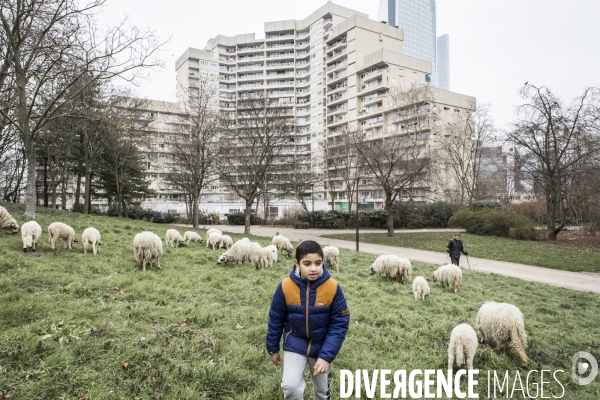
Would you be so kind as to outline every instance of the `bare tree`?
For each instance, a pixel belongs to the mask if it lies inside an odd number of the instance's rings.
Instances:
[[[548,222],[547,227],[549,240],[556,240],[559,232],[565,228],[568,206],[568,194],[574,186],[583,166],[591,166],[590,160],[598,155],[598,143],[600,139],[600,122],[598,116],[600,112],[600,90],[596,88],[586,88],[583,94],[575,99],[571,105],[566,106],[545,86],[538,87],[532,84],[526,84],[521,90],[521,95],[527,102],[518,108],[518,114],[521,118],[513,126],[507,137],[519,150],[522,159],[521,168],[532,184],[535,191],[541,194],[546,201]]]
[[[250,234],[250,224],[251,208],[267,181],[280,181],[281,168],[294,161],[294,142],[295,124],[292,107],[265,96],[263,92],[240,94],[235,103],[235,112],[223,118],[223,135],[219,141],[219,155],[217,163],[220,179],[245,202],[245,233]]]
[[[280,175],[281,189],[280,195],[283,196],[289,195],[299,202],[305,212],[309,213],[309,209],[306,203],[306,197],[308,193],[313,193],[314,186],[318,181],[318,177],[311,170],[311,164],[317,164],[321,158],[311,158],[311,154],[304,151],[301,151],[294,155],[294,162],[283,164],[288,167],[283,169]]]
[[[18,135],[13,127],[9,125],[2,125],[0,122],[0,187],[2,200],[7,201],[16,202],[22,189],[22,185],[23,181],[26,162],[20,140]]]
[[[371,130],[367,131],[362,128],[354,138],[354,145],[360,157],[360,163],[359,172],[364,173],[375,188],[383,189],[384,199],[384,205],[387,215],[388,236],[393,236],[394,232],[392,208],[394,202],[400,197],[405,196],[412,197],[415,190],[421,190],[428,187],[427,177],[431,163],[430,145],[429,145],[431,130],[435,129],[436,112],[432,91],[428,86],[414,86],[404,90],[394,88],[390,90],[391,106],[387,113],[386,131],[382,131],[378,134]]]
[[[199,85],[198,94],[190,94],[185,105],[185,114],[178,125],[178,129],[167,146],[171,160],[165,166],[168,171],[165,180],[183,190],[190,201],[193,227],[199,228],[199,204],[204,190],[218,179],[216,164],[219,153],[218,140],[221,128],[221,119],[218,110],[218,82],[210,80],[202,80]]]
[[[160,45],[152,33],[135,29],[126,30],[124,23],[108,31],[100,38],[92,13],[103,4],[105,0],[93,0],[89,4],[81,6],[73,0],[0,0],[0,43],[4,56],[0,62],[0,104],[0,112],[18,132],[23,143],[28,164],[25,217],[29,219],[35,218],[35,196],[36,166],[35,141],[39,133],[47,123],[58,116],[62,108],[89,85],[101,80],[107,80],[117,77],[132,81],[139,77],[141,68],[160,65],[153,57]]]
[[[329,188],[332,198],[332,203],[334,203],[334,195],[341,190],[345,195],[348,200],[348,210],[351,211],[353,200],[356,196],[356,187],[357,181],[356,179],[359,175],[358,170],[360,154],[355,145],[355,137],[357,134],[355,130],[351,129],[339,135],[329,138],[327,146],[327,169]]]

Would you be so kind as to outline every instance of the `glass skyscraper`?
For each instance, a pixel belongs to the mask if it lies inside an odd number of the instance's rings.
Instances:
[[[436,86],[441,89],[450,91],[450,77],[449,54],[449,34],[445,34],[437,37],[437,44],[436,67],[437,77]]]
[[[437,75],[436,70],[436,4],[435,0],[380,0],[379,7],[378,20],[382,21],[386,21],[389,25],[396,26],[404,31],[404,54],[431,62],[432,64],[432,81],[435,85]]]

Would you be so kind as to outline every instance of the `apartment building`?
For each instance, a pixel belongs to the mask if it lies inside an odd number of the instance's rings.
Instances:
[[[311,157],[306,166],[320,179],[313,189],[316,209],[336,208],[347,209],[350,200],[345,197],[343,184],[336,183],[335,190],[328,189],[327,147],[333,145],[336,137],[358,129],[374,137],[384,135],[391,120],[388,116],[393,106],[387,99],[392,88],[406,88],[416,84],[425,85],[431,83],[432,69],[431,62],[403,54],[404,32],[396,27],[370,19],[364,14],[329,2],[304,19],[266,22],[264,38],[258,38],[253,34],[243,34],[230,37],[219,35],[209,40],[204,49],[188,48],[176,61],[178,101],[184,102],[198,92],[197,88],[210,79],[218,79],[219,108],[233,110],[233,102],[239,97],[265,96],[283,107],[295,116],[298,128],[294,140],[295,152],[309,152]],[[437,103],[449,114],[455,112],[467,112],[474,102],[472,97],[435,89]],[[422,188],[421,198],[430,200],[442,198],[444,191],[432,184]],[[360,198],[374,208],[382,207],[381,191],[371,190],[368,197]],[[280,215],[285,207],[294,205],[293,201],[280,199],[270,204],[277,207]],[[207,197],[216,204],[222,202],[228,193],[216,191]],[[427,138],[435,146],[435,132]],[[312,193],[307,193],[308,201]]]

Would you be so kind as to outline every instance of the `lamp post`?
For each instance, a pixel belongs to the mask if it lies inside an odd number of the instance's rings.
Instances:
[[[365,179],[365,175],[360,175],[360,176],[356,178],[356,191],[357,195],[356,212],[356,251],[359,252],[359,189],[359,183],[360,179]]]
[[[312,207],[312,211],[314,214],[314,183],[312,183],[310,184],[311,188],[311,193]]]

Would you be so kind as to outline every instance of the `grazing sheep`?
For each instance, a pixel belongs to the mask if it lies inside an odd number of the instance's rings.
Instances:
[[[10,230],[12,234],[16,234],[18,232],[19,226],[17,222],[16,221],[4,207],[0,206],[0,229],[8,229]]]
[[[257,270],[262,270],[264,264],[263,259],[262,247],[258,243],[249,241],[249,240],[245,238],[233,244],[233,246],[219,257],[217,264],[233,263],[234,261],[237,265],[240,262],[250,261],[255,265]]]
[[[400,257],[396,255],[381,255],[375,260],[370,269],[372,275],[376,273],[380,274],[385,273],[389,277],[396,280],[399,283],[406,284],[410,279],[412,269],[410,261],[408,259]]]
[[[173,229],[169,229],[166,233],[165,238],[165,242],[167,247],[177,247],[178,249],[179,244],[184,242],[185,240],[184,239],[177,230]]]
[[[223,232],[215,228],[210,228],[206,233],[207,239],[208,241],[208,236],[209,238],[210,234],[215,232],[221,234],[222,236]]]
[[[100,232],[96,229],[92,227],[88,227],[83,231],[82,236],[82,240],[84,248],[84,254],[87,254],[88,244],[92,245],[93,254],[96,255],[98,251],[98,246],[100,243],[101,237]]]
[[[283,236],[278,234],[279,235],[274,236],[272,240],[272,244],[275,245],[280,252],[286,251],[287,253],[288,259],[293,251],[293,247],[289,239]]]
[[[214,250],[218,248],[221,240],[222,235],[220,233],[216,232],[212,232],[208,237],[206,243],[206,247],[211,247],[213,251]]]
[[[147,231],[136,234],[133,241],[135,258],[139,263],[140,268],[145,272],[147,263],[150,269],[152,266],[152,260],[156,258],[158,269],[161,269],[160,264],[160,258],[163,252],[162,245],[162,241],[159,236],[151,232]]]
[[[452,264],[448,264],[440,267],[433,273],[433,282],[440,282],[443,289],[444,285],[448,285],[449,289],[454,291],[454,293],[458,293],[459,287],[462,281],[462,272],[461,268],[457,266]]]
[[[416,300],[420,300],[424,301],[426,296],[430,296],[430,290],[429,286],[427,282],[423,276],[418,276],[413,280],[412,289]]]
[[[501,347],[506,355],[509,345],[521,360],[523,366],[528,366],[529,360],[524,350],[527,348],[527,337],[524,326],[523,315],[519,308],[511,304],[505,303],[488,302],[481,306],[478,312],[476,320],[476,324],[480,334],[481,342],[488,340],[495,342],[500,350]]]
[[[277,257],[278,253],[277,249],[274,245],[270,245],[261,249],[262,254],[263,258],[263,263],[264,267],[272,267],[274,262],[277,262]]]
[[[243,261],[248,261],[254,264],[257,270],[262,271],[264,265],[262,247],[259,243],[255,242],[247,242],[244,247]]]
[[[475,331],[469,324],[464,323],[455,327],[452,331],[450,336],[450,340],[448,348],[448,370],[452,370],[455,358],[457,367],[464,365],[466,361],[466,368],[469,370],[473,370],[473,360],[478,347],[478,339]]]
[[[49,238],[49,242],[51,245],[52,250],[55,250],[56,244],[56,240],[59,238],[63,238],[64,248],[72,249],[72,245],[75,240],[75,233],[72,227],[60,222],[53,222],[48,228]]]
[[[35,221],[30,221],[23,224],[21,228],[22,239],[23,243],[23,251],[26,252],[29,246],[32,250],[32,251],[36,251],[37,240],[38,240],[42,233],[42,229],[39,224]]]
[[[339,258],[340,256],[338,247],[333,246],[325,246],[323,248],[324,260],[323,260],[325,264],[328,268],[335,267],[336,272],[339,272]]]
[[[191,242],[202,243],[202,238],[198,233],[191,231],[186,231],[184,234],[184,239],[186,242],[187,243]]]
[[[221,237],[219,243],[219,249],[223,247],[224,247],[227,249],[229,249],[233,244],[233,239],[228,235],[221,235]]]

